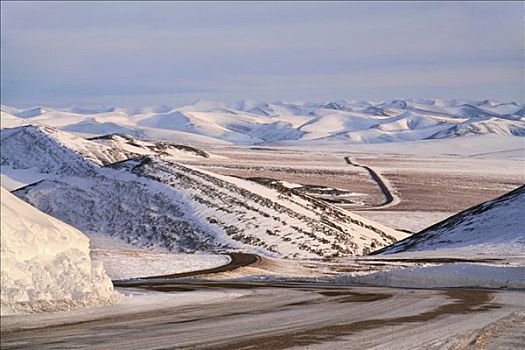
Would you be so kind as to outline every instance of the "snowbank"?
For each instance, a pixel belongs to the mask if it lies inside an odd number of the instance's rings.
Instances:
[[[339,283],[353,283],[382,286],[416,288],[470,287],[493,288],[525,288],[525,266],[500,266],[485,264],[456,263],[458,264],[447,264],[414,268],[396,269],[388,271],[378,272],[361,276],[351,276],[347,275],[341,276],[337,279]]]
[[[105,273],[101,264],[92,264],[89,255],[89,239],[79,231],[68,225],[39,211],[16,197],[1,187],[1,315],[30,312],[63,310],[77,307],[109,304],[120,299],[121,295],[113,291],[111,280]]]

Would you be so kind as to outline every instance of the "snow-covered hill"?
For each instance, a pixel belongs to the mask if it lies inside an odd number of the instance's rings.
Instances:
[[[25,125],[29,124],[28,123],[27,121],[21,118],[17,117],[13,114],[3,109],[0,112],[0,124],[2,128],[10,128]],[[7,110],[11,110],[12,113],[14,111],[8,108],[7,109]],[[1,107],[4,108],[4,106]]]
[[[310,258],[336,256],[361,255],[396,241],[406,235],[350,213],[305,196],[295,194],[285,187],[270,188],[259,184],[231,177],[221,176],[177,163],[177,153],[206,158],[209,154],[196,149],[163,143],[149,143],[115,135],[86,140],[46,127],[26,126],[2,131],[2,166],[7,166],[14,170],[27,169],[44,174],[41,181],[19,189],[14,193],[43,211],[85,232],[111,235],[140,246],[160,246],[176,252],[244,250],[272,256]]]
[[[504,135],[525,136],[525,128],[522,120],[512,120],[493,117],[486,118],[474,118],[450,128],[441,131],[431,136],[435,139],[442,138],[447,138],[461,136],[480,135],[491,134]]]
[[[390,246],[373,253],[376,254],[389,254],[403,252],[460,249],[467,249],[473,252],[499,251],[503,254],[511,254],[516,251],[525,254],[525,185],[524,185],[500,197],[483,203],[468,209]]]
[[[113,134],[100,137],[95,137],[89,140],[50,127],[27,125],[24,126],[1,130],[1,153],[0,160],[2,165],[18,169],[31,169],[37,172],[51,174],[58,173],[62,175],[67,174],[82,174],[93,171],[93,165],[105,165],[143,155],[162,155],[179,159],[193,158],[197,157],[208,158],[209,154],[197,148],[166,142],[151,142],[136,140],[130,137]]]
[[[201,100],[191,105],[175,108],[166,106],[131,109],[107,107],[100,108],[72,107],[60,110],[47,107],[37,107],[25,110],[2,106],[2,119],[11,124],[16,117],[27,123],[37,123],[88,136],[94,136],[112,133],[124,134],[143,139],[163,139],[175,141],[185,140],[200,143],[267,144],[287,142],[297,145],[306,145],[312,142],[336,142],[346,144],[394,142],[491,134],[518,136],[525,135],[524,105],[513,102],[420,99],[414,100],[407,99],[376,102],[341,100],[318,103],[267,102],[246,100],[231,104]]]
[[[136,139],[126,135],[116,134],[110,134],[106,135],[90,138],[89,141],[107,146],[110,149],[124,159],[134,158],[139,155],[160,155],[168,157],[172,157],[178,159],[209,158],[214,156],[200,149],[191,146],[172,143],[173,142],[160,141],[156,142],[152,141],[147,141]]]
[[[14,196],[2,187],[1,194],[1,305],[2,315],[22,312],[47,311],[72,308],[82,306],[90,306],[106,304],[116,301],[119,297],[113,290],[113,285],[105,273],[101,264],[92,264],[89,255],[89,239],[76,229],[50,216],[43,213]]]

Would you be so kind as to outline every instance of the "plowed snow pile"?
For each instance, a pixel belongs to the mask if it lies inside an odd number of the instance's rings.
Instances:
[[[18,313],[61,310],[85,306],[91,306],[108,304],[116,301],[122,297],[113,290],[112,282],[105,273],[101,264],[92,264],[89,255],[89,239],[78,230],[44,213],[20,200],[3,188],[1,188],[1,315]]]

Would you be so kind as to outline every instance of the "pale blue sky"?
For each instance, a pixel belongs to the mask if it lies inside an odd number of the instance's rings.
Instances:
[[[268,2],[143,2],[39,2],[1,2],[1,45],[2,103],[10,105],[114,104],[119,105],[186,104],[199,98],[228,101],[249,98],[268,100],[323,100],[349,98],[374,100],[401,97],[419,97],[524,100],[524,48],[523,3],[519,2],[418,2]]]

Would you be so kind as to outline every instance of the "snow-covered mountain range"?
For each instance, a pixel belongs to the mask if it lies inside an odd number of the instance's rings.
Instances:
[[[516,136],[525,136],[525,105],[514,102],[419,99],[406,99],[377,102],[342,100],[317,103],[266,102],[246,100],[231,104],[199,100],[194,104],[176,108],[162,106],[139,108],[123,108],[111,107],[91,108],[74,106],[62,109],[43,107],[19,109],[2,105],[2,123],[4,127],[38,123],[85,136],[97,136],[111,134],[121,134],[143,139],[159,139],[214,144],[273,144],[302,145],[312,143],[343,143],[347,144],[392,142],[448,138],[475,135],[492,134]]]
[[[399,232],[307,196],[298,194],[283,186],[268,186],[232,177],[218,175],[179,163],[187,157],[199,157],[204,160],[211,155],[196,148],[164,142],[147,142],[115,135],[87,140],[50,127],[28,125],[2,129],[1,162],[3,174],[22,184],[25,177],[32,179],[13,193],[41,210],[87,233],[110,235],[139,246],[160,247],[176,252],[219,252],[239,250],[273,256],[295,258],[314,258],[365,254],[406,237],[405,233]]]

